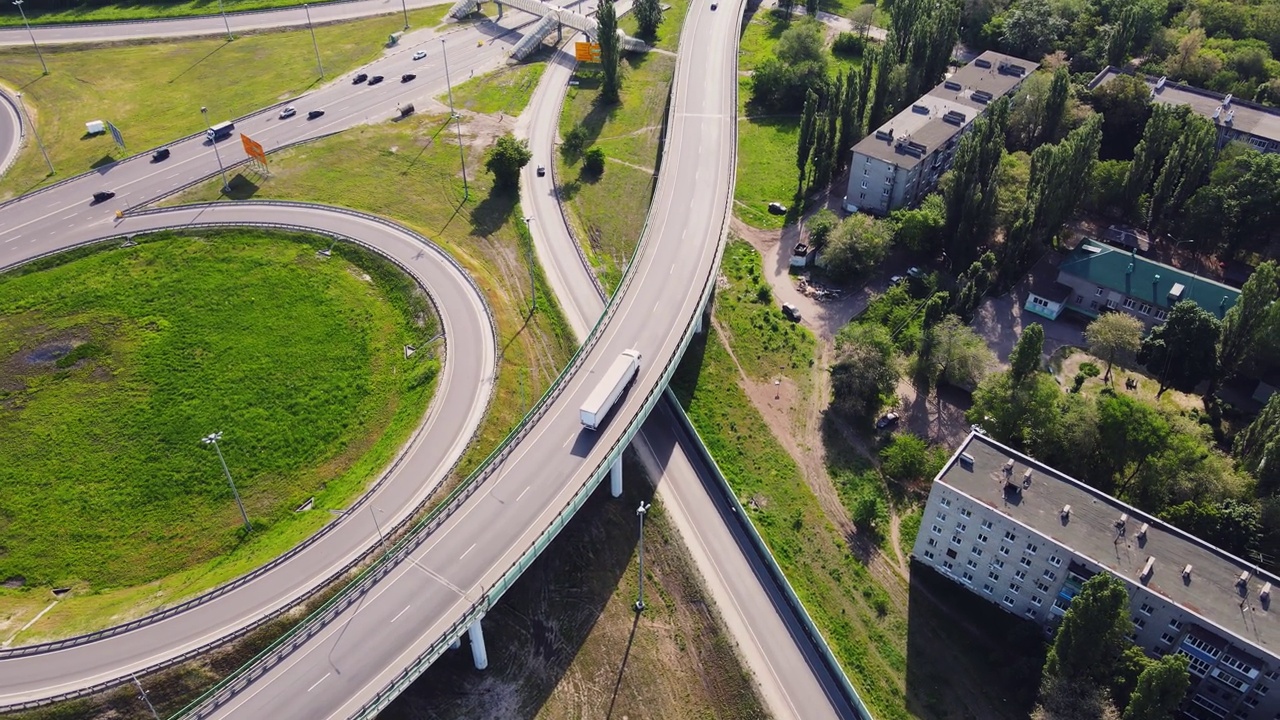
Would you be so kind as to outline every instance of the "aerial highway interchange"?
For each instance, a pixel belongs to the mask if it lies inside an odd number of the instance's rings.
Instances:
[[[353,717],[440,639],[458,634],[463,615],[496,600],[515,566],[603,476],[631,437],[715,596],[731,600],[721,611],[776,717],[858,717],[862,715],[807,637],[697,451],[661,390],[697,324],[716,272],[733,178],[737,15],[696,3],[685,23],[663,163],[645,235],[620,294],[545,407],[471,494],[399,563],[362,592],[362,597],[235,693],[198,713],[218,717]],[[427,240],[385,221],[306,204],[231,203],[114,215],[219,172],[203,135],[171,144],[172,159],[153,164],[143,155],[0,207],[0,268],[96,239],[182,226],[273,224],[326,232],[370,245],[400,264],[431,291],[442,313],[448,352],[441,388],[419,433],[370,501],[406,517],[445,478],[483,414],[493,382],[493,330],[478,290]],[[378,531],[369,513],[351,512],[321,539],[231,592],[136,629],[51,652],[0,654],[0,704],[12,705],[119,680],[243,628],[256,618],[291,603],[378,541]],[[444,89],[443,66],[434,59],[438,38],[407,42],[360,71],[394,76],[413,68],[417,81],[352,92],[345,77],[289,103],[327,113],[311,123],[279,120],[273,107],[236,123],[269,150],[289,143],[392,117],[400,103],[433,96]],[[526,167],[522,197],[542,262],[578,336],[584,339],[606,306],[567,231],[551,184],[540,182]],[[532,17],[510,10],[500,22],[461,26],[444,34],[454,76],[495,69]],[[643,353],[639,378],[599,434],[582,429],[576,413],[600,369],[630,346]],[[521,121],[536,158],[548,158],[572,61],[558,53]],[[175,34],[208,34],[211,18],[139,25],[169,25]],[[332,6],[346,12],[386,12],[386,4],[361,2]],[[254,23],[299,24],[288,12],[255,14]],[[96,27],[66,28],[53,42],[93,36]],[[112,201],[88,208],[89,195],[106,186],[118,194]],[[133,24],[104,26],[113,37],[136,37]],[[0,107],[0,157],[12,136]],[[433,53],[421,64],[410,59],[416,41]],[[24,42],[0,30],[0,42]]]

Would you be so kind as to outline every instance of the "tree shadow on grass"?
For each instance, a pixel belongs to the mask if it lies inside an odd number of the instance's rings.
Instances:
[[[503,225],[509,221],[519,200],[518,192],[511,190],[504,190],[495,187],[490,191],[489,195],[472,209],[470,215],[472,230],[470,234],[474,236],[487,237],[498,231]]]

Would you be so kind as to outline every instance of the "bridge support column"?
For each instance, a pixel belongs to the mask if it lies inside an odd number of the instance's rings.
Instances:
[[[695,321],[694,330],[694,334],[701,334],[703,331],[703,318],[704,312],[700,311],[697,316]]]
[[[498,11],[498,15],[497,19],[499,20],[503,19],[503,4],[499,2],[495,2]]]
[[[460,637],[452,642],[450,646],[450,650],[458,650],[461,645],[461,641]]]
[[[611,482],[610,489],[612,497],[617,498],[621,496],[623,491],[622,480],[622,472],[621,457],[610,467],[610,480]]]
[[[487,668],[488,662],[481,623],[481,619],[477,619],[468,629],[468,635],[472,652],[474,664],[477,670],[483,670]]]

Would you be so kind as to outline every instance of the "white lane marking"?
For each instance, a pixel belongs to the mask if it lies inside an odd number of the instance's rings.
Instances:
[[[316,687],[322,682],[329,677],[331,673],[326,673],[320,680],[316,681],[313,685],[309,687],[307,691],[308,693]]]
[[[562,445],[562,448],[568,446],[572,442],[581,434],[579,430],[575,430]]]
[[[522,497],[528,492],[531,487],[532,486],[526,486],[524,490],[517,496],[516,501],[517,502],[519,502]]]
[[[393,623],[407,611],[411,606],[406,604],[406,607],[402,610],[394,617],[392,618],[390,622]]]
[[[675,269],[676,269],[677,263],[673,263],[669,271],[669,275],[673,274]]]
[[[459,560],[462,560],[476,545],[476,543],[472,543],[470,547],[459,556]]]

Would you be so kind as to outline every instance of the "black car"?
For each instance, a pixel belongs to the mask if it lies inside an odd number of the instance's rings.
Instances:
[[[322,116],[325,114],[325,110],[316,109],[308,112],[307,117],[308,120],[313,120]]]
[[[160,162],[169,158],[171,153],[168,148],[160,148],[153,153],[152,162]]]
[[[364,82],[368,79],[368,75],[365,73],[360,73],[353,77],[352,84],[359,84]]]
[[[546,172],[545,166],[539,164],[536,169],[536,173],[539,178],[545,176]]]
[[[378,75],[374,75],[368,79],[368,85],[371,86],[381,83],[384,79],[384,76]]]
[[[403,83],[411,81],[415,79],[416,75],[412,73],[406,73],[401,76],[401,82]]]
[[[717,4],[715,3],[711,3],[710,8],[713,12],[714,11],[717,9]]]
[[[771,202],[768,206],[768,210],[770,214],[779,215],[785,215],[788,209],[786,206],[778,202]]]
[[[114,197],[115,193],[112,191],[100,191],[93,193],[93,203],[95,204],[107,201]]]
[[[900,420],[900,415],[896,412],[889,412],[879,418],[875,425],[877,430],[884,430],[897,425]]]

